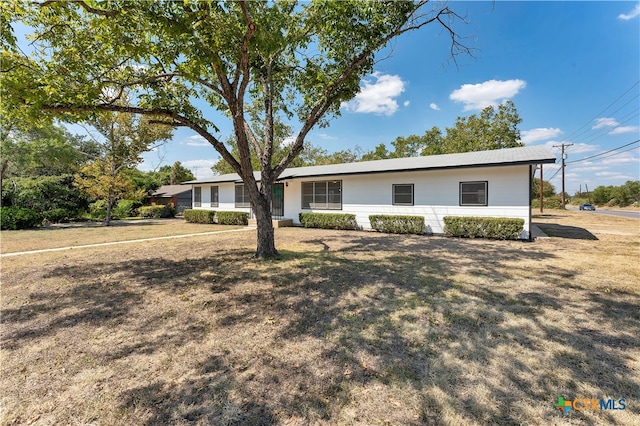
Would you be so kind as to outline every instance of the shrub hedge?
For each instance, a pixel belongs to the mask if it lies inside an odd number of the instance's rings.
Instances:
[[[416,234],[421,235],[424,233],[425,221],[423,216],[384,215],[370,215],[369,220],[372,228],[379,232],[402,234]]]
[[[523,231],[524,219],[515,218],[469,217],[445,216],[444,219],[445,224],[444,231],[447,236],[465,237],[474,238],[507,239],[518,239]]]
[[[34,210],[31,209],[13,206],[0,207],[0,229],[5,230],[18,230],[36,227],[42,223],[42,216]]]
[[[185,209],[183,212],[183,216],[186,222],[191,223],[209,224],[213,224],[214,222],[215,211],[210,210],[190,209]]]
[[[358,227],[354,214],[336,213],[319,213],[305,212],[299,214],[299,220],[302,225],[307,228],[339,229],[357,229]]]
[[[163,205],[158,205],[156,206],[143,206],[138,209],[140,216],[147,218],[165,218],[174,217],[176,213],[175,208],[169,206]]]
[[[216,220],[218,224],[229,225],[247,225],[248,223],[249,213],[244,212],[228,211],[220,211],[216,213]]]
[[[50,210],[44,211],[42,214],[43,219],[53,223],[63,223],[72,221],[78,216],[77,212],[62,208],[55,208]]]

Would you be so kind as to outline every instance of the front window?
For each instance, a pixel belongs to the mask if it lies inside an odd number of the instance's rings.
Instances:
[[[235,208],[242,207],[250,207],[250,203],[249,199],[248,192],[244,184],[236,184],[235,189]]]
[[[392,201],[393,205],[409,205],[409,206],[414,204],[414,196],[413,198],[414,190],[414,184],[393,184],[392,187]]]
[[[338,210],[342,209],[342,204],[341,187],[342,181],[315,181],[311,182],[302,182],[302,209],[333,209]]]
[[[202,188],[200,187],[194,187],[194,207],[199,207],[201,206],[202,192]]]
[[[210,190],[210,195],[211,195],[210,199],[211,207],[218,207],[219,203],[218,196],[219,195],[218,186],[212,186]]]
[[[488,182],[486,181],[481,181],[477,182],[460,182],[460,206],[488,206],[488,201],[487,192]]]

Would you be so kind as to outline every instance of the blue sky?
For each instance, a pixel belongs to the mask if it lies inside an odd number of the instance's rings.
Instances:
[[[459,57],[457,66],[449,57],[448,35],[433,26],[406,35],[396,41],[380,55],[387,58],[377,63],[374,74],[362,81],[360,95],[342,108],[342,115],[332,120],[328,128],[314,129],[306,140],[331,152],[358,146],[367,151],[382,142],[388,145],[397,137],[423,133],[435,125],[443,129],[453,126],[457,117],[478,113],[483,106],[496,105],[509,99],[514,102],[523,121],[520,126],[525,145],[545,145],[560,158],[560,149],[554,145],[573,143],[567,149],[566,190],[570,193],[602,185],[619,185],[628,180],[640,179],[640,143],[631,143],[640,139],[640,2],[459,2],[455,1],[449,7],[467,18],[468,24],[455,27],[467,45],[475,49],[473,57]],[[171,142],[155,152],[148,153],[140,168],[145,170],[179,161],[202,179],[211,175],[210,167],[220,157],[211,146],[186,129],[179,129]],[[545,165],[544,176],[560,190],[559,160],[556,166]],[[222,140],[232,133],[230,123],[216,120]],[[593,159],[580,160],[630,143],[627,147]]]

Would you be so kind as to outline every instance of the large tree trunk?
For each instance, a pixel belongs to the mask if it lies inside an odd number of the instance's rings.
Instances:
[[[263,176],[263,180],[258,188],[257,184],[249,189],[252,208],[255,215],[257,227],[257,246],[255,258],[269,258],[277,256],[278,252],[275,247],[275,237],[272,219],[271,203],[272,199],[273,184]]]
[[[275,247],[275,239],[274,230],[272,222],[272,216],[270,206],[266,206],[264,203],[260,203],[256,206],[254,206],[254,212],[257,224],[257,247],[255,255],[256,258],[269,258],[279,255]]]

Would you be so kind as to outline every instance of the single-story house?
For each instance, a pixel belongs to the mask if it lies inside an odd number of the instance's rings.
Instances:
[[[537,164],[555,164],[555,156],[541,146],[462,153],[291,168],[285,169],[274,186],[272,208],[273,218],[292,219],[294,224],[299,224],[299,212],[354,213],[358,224],[364,229],[370,228],[368,216],[372,214],[413,215],[425,216],[426,233],[443,233],[444,216],[472,216],[522,218],[526,222],[521,238],[529,240],[531,221],[531,184]],[[191,185],[193,193],[193,208],[226,211],[243,211],[251,213],[248,194],[238,174],[226,174],[184,183]],[[258,181],[259,173],[255,172]]]
[[[148,197],[149,205],[171,205],[176,209],[177,213],[181,213],[183,211],[192,207],[192,189],[183,185],[162,185]]]

